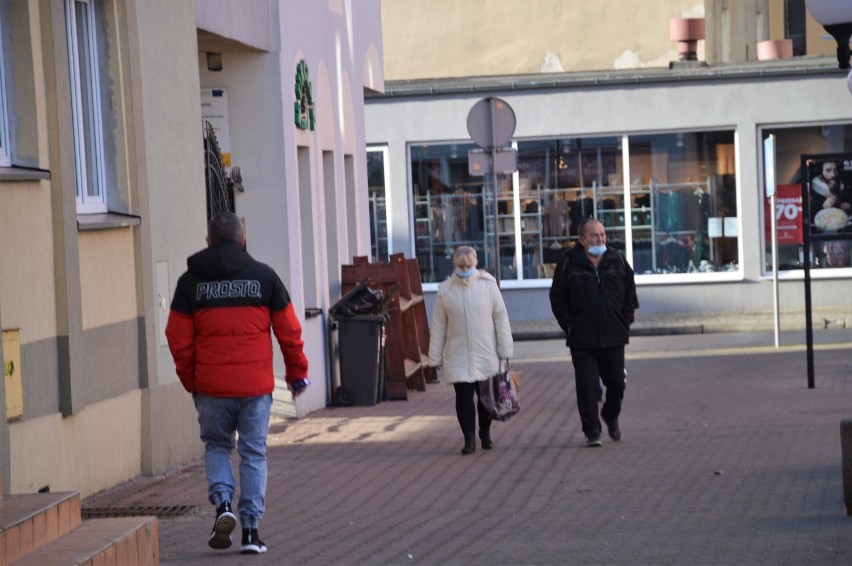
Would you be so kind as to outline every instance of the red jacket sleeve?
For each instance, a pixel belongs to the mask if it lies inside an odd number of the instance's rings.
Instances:
[[[272,313],[272,329],[284,357],[286,369],[285,381],[289,383],[308,376],[308,362],[303,351],[304,342],[301,337],[301,326],[292,304],[288,304],[285,308]]]
[[[191,393],[195,393],[195,376],[194,343],[195,334],[192,314],[191,316],[171,309],[165,331],[169,347],[175,362],[177,374],[184,388]]]

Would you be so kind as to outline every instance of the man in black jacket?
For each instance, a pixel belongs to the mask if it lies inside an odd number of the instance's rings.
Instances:
[[[576,395],[583,431],[587,439],[587,446],[601,446],[601,416],[606,423],[609,436],[616,442],[623,437],[618,423],[625,386],[624,348],[629,341],[629,327],[639,306],[632,269],[617,250],[606,247],[606,233],[603,225],[597,220],[587,219],[578,228],[579,244],[565,254],[555,270],[550,295],[552,310],[561,328],[565,331],[575,371]],[[598,416],[598,379],[606,386],[605,402]]]

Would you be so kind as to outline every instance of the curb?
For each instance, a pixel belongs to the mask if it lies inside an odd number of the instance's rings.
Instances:
[[[656,327],[635,327],[630,329],[630,336],[660,336],[673,335],[702,334],[707,333],[703,324],[696,324],[694,325],[660,326]],[[530,331],[522,331],[512,332],[513,341],[528,341],[545,340],[564,339],[565,335],[563,331],[559,330],[534,330]]]

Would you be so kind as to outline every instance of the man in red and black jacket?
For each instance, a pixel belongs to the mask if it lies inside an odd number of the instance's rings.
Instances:
[[[239,432],[238,450],[240,457],[240,497],[238,509],[242,531],[242,553],[263,553],[268,549],[258,536],[258,525],[264,514],[267,477],[266,443],[274,383],[271,329],[284,356],[287,383],[295,398],[309,385],[307,360],[303,352],[300,324],[285,286],[272,268],[253,259],[246,251],[244,229],[238,217],[230,212],[213,218],[208,227],[207,248],[187,258],[188,271],[179,278],[166,329],[166,334],[179,379],[186,390],[192,394],[197,411],[201,438],[205,445],[205,461],[209,499],[217,508],[217,517],[207,544],[214,548],[229,548],[236,519],[230,507],[236,487],[230,456],[235,444],[235,433]]]

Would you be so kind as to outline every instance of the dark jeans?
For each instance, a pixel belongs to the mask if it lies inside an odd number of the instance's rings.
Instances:
[[[479,398],[478,382],[470,383],[462,382],[453,384],[456,395],[456,410],[458,421],[464,435],[475,433],[475,423],[476,415],[478,412],[480,429],[480,436],[489,432],[492,420]],[[474,393],[477,397],[477,401],[474,404]]]
[[[576,393],[579,413],[584,434],[588,437],[599,435],[602,429],[598,412],[598,401],[599,379],[606,386],[605,401],[599,415],[605,420],[616,419],[620,414],[625,385],[624,346],[613,348],[571,349],[572,362],[575,370]]]

